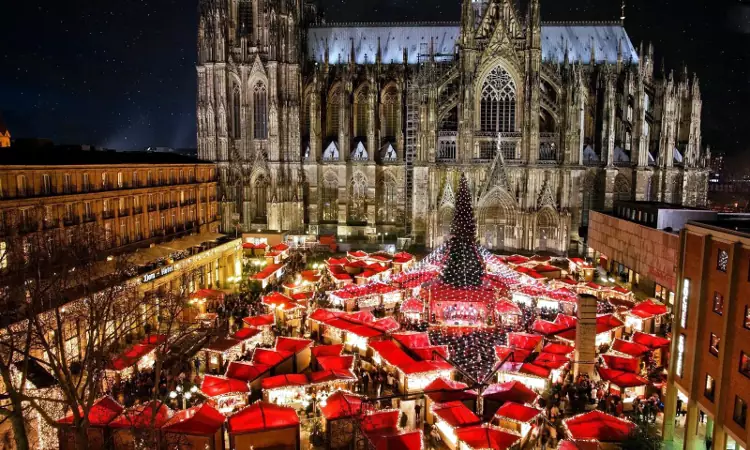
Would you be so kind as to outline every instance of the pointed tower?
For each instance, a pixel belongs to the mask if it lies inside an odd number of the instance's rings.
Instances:
[[[476,224],[473,211],[471,196],[466,177],[462,173],[456,198],[455,211],[451,229],[451,236],[447,246],[445,266],[441,278],[443,282],[456,288],[477,287],[482,284],[483,262],[478,250],[476,242]]]

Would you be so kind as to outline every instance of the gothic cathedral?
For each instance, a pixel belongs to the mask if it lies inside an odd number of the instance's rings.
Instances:
[[[621,22],[541,23],[539,0],[531,0],[523,13],[513,0],[465,0],[456,10],[460,23],[327,23],[307,0],[200,0],[197,121],[199,157],[219,164],[224,230],[271,230],[313,234],[410,236],[430,247],[440,245],[449,229],[454,207],[454,193],[462,171],[469,177],[478,223],[478,240],[489,249],[564,252],[577,246],[591,209],[611,209],[615,200],[657,201],[702,207],[706,202],[708,152],[701,145],[701,98],[697,75],[664,73],[655,76],[652,46],[635,50]]]

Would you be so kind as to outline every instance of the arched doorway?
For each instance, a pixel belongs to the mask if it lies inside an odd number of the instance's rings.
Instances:
[[[514,233],[514,228],[516,224],[516,218],[515,205],[511,197],[505,192],[494,191],[487,196],[480,204],[478,220],[479,236],[480,243],[489,249],[498,250],[509,248],[513,245]]]
[[[539,211],[537,215],[536,225],[537,225],[538,246],[537,250],[542,251],[557,251],[558,247],[557,244],[559,229],[559,223],[557,213],[552,209],[548,207]]]

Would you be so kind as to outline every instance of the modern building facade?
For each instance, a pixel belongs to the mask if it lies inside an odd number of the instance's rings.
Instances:
[[[667,439],[673,436],[670,424],[674,424],[676,404],[680,404],[686,415],[682,432],[686,449],[700,448],[700,441],[710,437],[715,449],[746,449],[750,440],[750,427],[747,422],[747,408],[750,396],[750,275],[750,222],[746,219],[720,219],[713,221],[690,221],[682,231],[680,237],[681,252],[676,305],[673,324],[672,358],[669,373],[669,391],[665,419]]]
[[[650,200],[697,206],[705,205],[709,155],[701,143],[701,96],[697,75],[654,72],[653,47],[635,49],[622,23],[541,23],[539,0],[531,0],[526,12],[508,0],[469,1],[456,6],[456,23],[323,23],[312,2],[267,0],[205,0],[200,3],[198,62],[198,157],[218,162],[223,228],[286,230],[344,235],[409,235],[431,247],[440,244],[449,227],[459,172],[467,172],[476,204],[480,243],[494,249],[566,251],[579,241],[593,209],[611,210],[616,199]]]

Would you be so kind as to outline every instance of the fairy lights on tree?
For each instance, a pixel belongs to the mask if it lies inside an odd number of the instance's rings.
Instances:
[[[451,228],[451,236],[447,244],[447,252],[445,266],[441,278],[445,283],[457,288],[476,287],[482,285],[482,277],[484,272],[483,263],[476,244],[476,226],[467,178],[462,174],[456,198],[456,204],[454,216]]]

